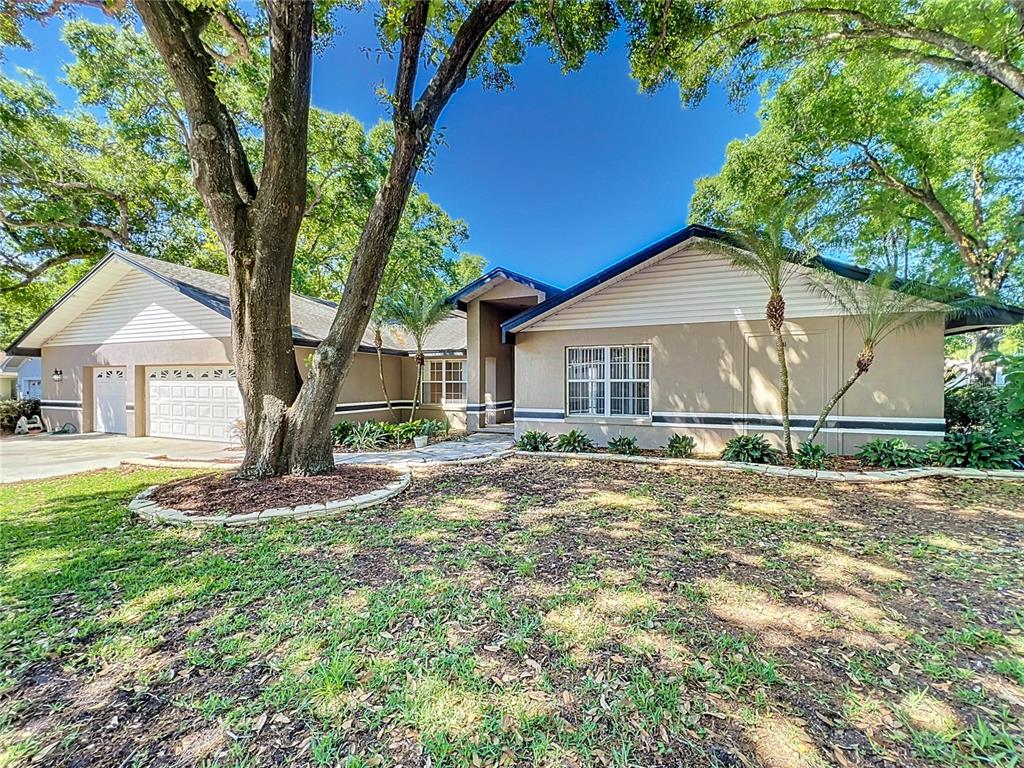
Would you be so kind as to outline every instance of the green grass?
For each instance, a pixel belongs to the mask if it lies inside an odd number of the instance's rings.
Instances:
[[[916,484],[897,489],[843,489],[734,475],[516,461],[420,476],[401,501],[335,521],[232,530],[154,528],[132,520],[125,503],[144,487],[184,475],[179,471],[109,471],[0,488],[0,767],[67,762],[75,754],[109,765],[187,764],[217,766],[424,764],[426,754],[433,766],[714,764],[712,745],[751,764],[828,765],[835,739],[853,745],[863,759],[910,765],[1011,767],[1024,747],[1017,696],[1024,693],[1024,607],[1010,585],[1021,584],[1021,521],[1002,512],[1024,507],[1024,488],[970,483]]]

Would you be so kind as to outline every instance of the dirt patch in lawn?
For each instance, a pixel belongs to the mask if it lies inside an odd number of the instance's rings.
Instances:
[[[264,509],[312,504],[344,499],[374,491],[397,479],[399,475],[394,471],[383,467],[351,466],[340,466],[331,474],[304,477],[288,476],[252,480],[240,479],[233,473],[206,475],[176,481],[156,488],[149,497],[161,506],[180,510],[188,514],[245,513]]]

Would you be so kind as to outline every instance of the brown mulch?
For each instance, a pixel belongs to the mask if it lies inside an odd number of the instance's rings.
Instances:
[[[383,467],[341,465],[331,474],[304,477],[296,476],[273,477],[257,480],[238,479],[234,473],[210,474],[171,482],[154,490],[150,498],[162,506],[180,510],[188,514],[238,514],[278,507],[290,507],[346,499],[379,489],[398,478],[398,473]]]

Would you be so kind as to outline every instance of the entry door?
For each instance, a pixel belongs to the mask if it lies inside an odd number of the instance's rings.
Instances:
[[[93,386],[94,400],[94,410],[93,429],[98,432],[121,434],[126,434],[126,373],[124,368],[96,368],[94,372]]]

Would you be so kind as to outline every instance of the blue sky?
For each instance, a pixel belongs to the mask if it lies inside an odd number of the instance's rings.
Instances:
[[[672,87],[651,96],[640,94],[629,74],[624,36],[616,36],[605,54],[591,57],[582,71],[564,76],[543,49],[532,49],[523,65],[514,69],[515,88],[500,92],[484,89],[479,82],[470,82],[457,93],[440,120],[444,139],[429,175],[421,175],[417,183],[449,212],[467,221],[471,235],[465,249],[485,256],[491,266],[504,266],[565,287],[684,225],[694,180],[719,170],[728,141],[757,131],[753,104],[738,113],[716,89],[698,109],[684,110]],[[378,48],[370,13],[341,15],[343,32],[314,64],[313,101],[318,107],[354,115],[368,126],[387,116],[374,91],[380,83],[392,84],[393,62],[366,52]],[[60,41],[60,23],[29,29],[36,46],[31,52],[13,51],[4,66],[30,67],[54,84],[69,53]],[[62,98],[70,98],[69,91],[57,89]]]

